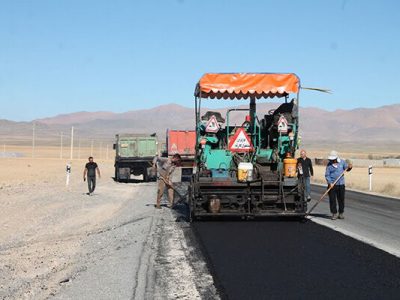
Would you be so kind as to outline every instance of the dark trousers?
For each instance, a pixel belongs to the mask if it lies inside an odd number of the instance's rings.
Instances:
[[[94,192],[96,185],[96,177],[94,176],[95,177],[88,176],[87,179],[89,193],[90,193]]]
[[[339,214],[344,213],[345,193],[345,185],[336,185],[330,190],[329,194],[330,210],[332,214],[337,214],[337,204],[338,202],[339,210]]]

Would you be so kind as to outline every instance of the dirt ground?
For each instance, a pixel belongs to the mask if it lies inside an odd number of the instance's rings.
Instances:
[[[0,299],[143,299],[147,298],[184,299],[201,299],[195,280],[202,277],[203,289],[216,295],[211,276],[204,271],[194,270],[189,259],[190,245],[186,244],[174,211],[166,208],[155,210],[154,203],[156,192],[156,183],[116,183],[112,177],[114,170],[112,161],[97,160],[102,173],[102,178],[98,180],[98,185],[93,196],[86,195],[87,184],[81,179],[85,160],[73,160],[70,186],[66,188],[66,160],[19,158],[17,159],[0,159]],[[168,277],[168,284],[159,284],[165,282]],[[179,275],[184,271],[185,277]]]

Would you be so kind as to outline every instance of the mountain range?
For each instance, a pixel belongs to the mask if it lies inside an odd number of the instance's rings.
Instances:
[[[38,132],[44,133],[50,137],[58,135],[61,131],[67,133],[73,125],[81,137],[113,138],[116,133],[157,133],[160,137],[164,137],[167,128],[173,129],[192,130],[194,126],[194,109],[175,104],[166,104],[151,109],[135,110],[122,113],[115,113],[106,111],[92,112],[80,112],[59,115],[52,117],[25,122],[15,122],[7,120],[0,120],[0,136],[31,136],[34,122]],[[300,107],[300,131],[303,141],[316,142],[336,141],[347,142],[356,142],[366,144],[384,142],[400,143],[400,104],[371,108],[360,108],[348,110],[339,109],[334,111],[328,111],[313,107]],[[260,103],[257,107],[259,118],[271,109],[277,107],[276,103]],[[234,112],[230,122],[238,124],[244,120],[244,113]],[[212,110],[220,112],[225,116],[226,108]],[[233,106],[237,108],[244,108],[247,106]],[[203,111],[208,110],[204,107]]]

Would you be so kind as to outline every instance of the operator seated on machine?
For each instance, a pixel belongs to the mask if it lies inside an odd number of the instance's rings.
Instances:
[[[252,133],[250,132],[251,124],[251,119],[250,115],[246,115],[245,120],[242,125],[241,127],[244,128],[247,133]]]
[[[242,124],[241,126],[235,126],[229,133],[230,137],[234,136],[238,128],[242,128],[248,133],[250,133],[251,120],[249,115],[246,115],[245,120]]]

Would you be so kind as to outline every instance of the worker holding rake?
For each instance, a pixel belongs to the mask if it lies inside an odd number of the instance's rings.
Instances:
[[[167,187],[169,204],[168,207],[172,207],[174,203],[173,204],[174,196],[174,189],[173,184],[171,181],[171,175],[175,169],[176,166],[180,166],[181,162],[181,158],[179,154],[175,154],[172,158],[167,158],[156,156],[153,161],[153,167],[157,169],[158,177],[158,188],[157,197],[156,208],[161,209],[161,200],[165,190]]]
[[[325,177],[328,184],[329,192],[329,198],[331,217],[332,220],[340,219],[344,219],[345,193],[345,182],[344,173],[350,171],[352,168],[352,164],[341,159],[339,157],[337,152],[333,150],[330,153],[328,157],[329,162],[326,167]],[[339,214],[338,216],[337,203],[339,210]]]

